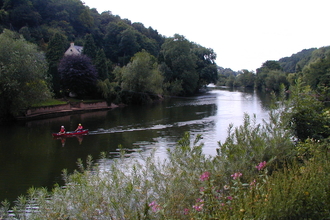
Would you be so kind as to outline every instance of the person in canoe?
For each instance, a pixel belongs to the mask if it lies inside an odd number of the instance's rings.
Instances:
[[[59,133],[59,134],[63,134],[67,131],[65,131],[65,127],[63,126],[61,126]]]
[[[83,126],[80,124],[78,124],[78,126],[76,130],[74,131],[78,132],[83,130]]]

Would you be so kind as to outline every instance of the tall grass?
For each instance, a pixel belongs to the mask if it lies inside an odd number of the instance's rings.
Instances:
[[[193,137],[188,133],[178,142],[176,147],[169,148],[166,159],[162,160],[155,157],[155,151],[146,157],[128,159],[123,157],[113,160],[111,165],[105,165],[105,156],[96,164],[90,156],[85,163],[78,159],[78,170],[71,174],[63,171],[63,177],[66,182],[65,186],[56,186],[50,193],[45,189],[39,189],[31,188],[26,197],[20,197],[11,211],[8,203],[4,202],[0,210],[0,218],[9,219],[326,219],[330,218],[330,201],[329,148],[327,143],[311,140],[301,143],[296,143],[291,140],[291,134],[281,125],[280,112],[273,111],[270,115],[270,121],[262,125],[256,124],[254,118],[246,115],[242,126],[235,128],[229,127],[227,140],[223,143],[219,143],[218,155],[213,157],[204,155],[202,151],[201,134]]]

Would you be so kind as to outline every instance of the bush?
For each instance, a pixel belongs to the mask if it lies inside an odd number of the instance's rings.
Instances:
[[[77,161],[80,172],[76,171],[69,176],[65,170],[63,176],[66,183],[64,187],[56,186],[50,193],[43,189],[30,189],[27,197],[19,197],[13,210],[8,214],[9,205],[5,201],[0,212],[0,218],[47,219],[325,219],[330,217],[330,184],[324,184],[330,181],[329,150],[328,143],[309,139],[305,142],[299,142],[295,144],[291,141],[289,133],[278,119],[280,112],[272,111],[269,122],[263,125],[257,124],[246,115],[243,125],[233,130],[230,126],[228,138],[220,147],[217,157],[205,156],[202,151],[201,135],[197,135],[194,139],[187,132],[174,148],[169,148],[166,160],[161,160],[155,157],[155,150],[150,156],[135,158],[124,158],[125,152],[121,151],[121,157],[113,160],[106,160],[104,156],[97,163],[93,162],[91,157],[87,157],[86,168],[81,160]]]

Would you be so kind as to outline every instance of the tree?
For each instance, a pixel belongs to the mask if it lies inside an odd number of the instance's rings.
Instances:
[[[258,89],[270,91],[279,91],[281,86],[279,85],[284,84],[288,89],[289,83],[287,79],[287,74],[282,71],[282,67],[280,65],[278,61],[266,61],[261,67],[257,69],[256,82],[256,86]]]
[[[175,94],[178,95],[190,95],[197,91],[198,85],[199,76],[196,70],[197,65],[196,64],[197,59],[196,55],[192,52],[191,47],[191,43],[183,36],[177,34],[172,38],[168,38],[162,46],[161,52],[160,61],[164,62],[170,71],[167,71],[164,76],[166,82],[170,83],[177,82],[181,81],[182,85],[182,90],[181,94]]]
[[[196,44],[192,44],[193,46],[193,51],[197,58],[196,65],[197,63],[197,67],[196,69],[199,75],[198,87],[200,88],[201,87],[209,84],[212,83],[216,84],[216,83],[218,79],[217,67],[215,62],[216,56],[215,52],[211,49],[209,48],[205,48],[201,46]]]
[[[71,92],[78,95],[78,96],[91,95],[96,92],[97,70],[93,65],[90,58],[85,55],[72,55],[68,56],[65,56],[60,62],[58,70],[60,74],[61,78],[61,84],[63,89],[67,92]]]
[[[304,81],[311,86],[311,88],[315,90],[321,85],[326,86],[330,86],[330,54],[325,58],[321,58],[315,62],[310,64],[310,65],[303,70]]]
[[[95,44],[93,36],[91,34],[87,34],[85,37],[83,47],[83,51],[82,53],[89,57],[94,61],[94,60],[96,57],[97,52],[97,48]]]
[[[101,49],[97,52],[95,62],[94,62],[98,73],[99,79],[104,80],[108,78],[109,77],[108,64],[105,54],[103,49]]]
[[[47,48],[46,57],[49,65],[48,66],[48,72],[51,77],[52,75],[52,88],[56,96],[60,96],[60,76],[58,72],[58,64],[59,62],[62,58],[66,50],[68,45],[66,39],[63,35],[59,33],[55,33],[51,39],[50,40]]]
[[[309,138],[314,138],[319,139],[328,138],[330,134],[329,113],[324,107],[323,103],[317,99],[317,94],[313,91],[309,85],[305,85],[300,78],[296,81],[296,85],[290,88],[291,93],[290,98],[290,104],[287,111],[286,115],[289,119],[289,126],[293,131],[297,138],[303,141]]]
[[[135,54],[130,63],[126,66],[122,68],[122,90],[125,91],[133,92],[137,95],[141,97],[147,97],[151,95],[156,95],[162,94],[162,88],[163,78],[159,70],[157,59],[151,55],[147,52],[143,50],[143,51]],[[144,100],[140,98],[141,101],[145,101]]]
[[[36,45],[29,43],[22,37],[16,33],[6,30],[0,35],[0,113],[0,117],[15,116],[19,114],[20,110],[27,108],[39,102],[51,97],[51,93],[49,87],[49,79],[47,76],[46,68],[47,64],[43,53],[38,52]]]
[[[253,72],[249,72],[249,71],[245,69],[236,77],[235,82],[235,86],[249,87],[252,88],[254,87],[255,78],[255,74]]]
[[[279,61],[269,60],[262,64],[262,67],[258,68],[256,72],[257,72],[257,74],[262,72],[266,72],[272,70],[282,70],[282,66],[281,68]]]
[[[122,63],[122,65],[126,65],[129,61],[131,57],[141,49],[139,44],[138,44],[136,35],[135,30],[131,29],[133,28],[129,28],[121,32],[120,36],[119,49],[119,55],[121,58],[120,63]]]

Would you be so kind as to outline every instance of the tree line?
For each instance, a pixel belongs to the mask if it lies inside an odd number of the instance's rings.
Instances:
[[[245,87],[256,88],[262,91],[272,91],[279,92],[282,84],[287,90],[291,86],[296,84],[299,77],[304,84],[309,86],[319,94],[324,100],[328,100],[330,98],[330,94],[328,90],[329,84],[330,58],[330,46],[326,47],[305,49],[289,57],[285,57],[278,60],[268,60],[262,64],[262,66],[255,71],[242,70],[237,72],[219,67],[219,79],[217,83],[219,85],[233,87]]]
[[[145,103],[165,95],[172,95],[185,96],[194,94],[207,84],[217,82],[217,66],[215,62],[216,55],[213,49],[204,47],[188,40],[184,36],[176,34],[172,37],[164,37],[151,27],[147,28],[141,23],[133,23],[127,19],[121,19],[119,15],[114,15],[109,11],[99,12],[86,6],[79,0],[5,0],[0,0],[0,42],[3,46],[1,53],[6,55],[0,61],[1,72],[0,89],[0,103],[1,101],[0,117],[15,116],[35,103],[50,97],[60,98],[73,93],[79,97],[104,98],[109,102],[139,103]],[[63,56],[71,42],[84,47],[81,56]],[[25,97],[27,93],[19,92],[20,88],[25,87],[28,91],[33,85],[38,88],[30,99]],[[34,66],[35,62],[22,62],[27,56],[38,61],[37,70],[31,70],[24,65]],[[22,66],[20,70],[14,69],[15,65]],[[7,69],[7,65],[13,65],[12,69]]]

